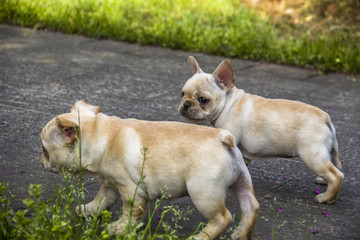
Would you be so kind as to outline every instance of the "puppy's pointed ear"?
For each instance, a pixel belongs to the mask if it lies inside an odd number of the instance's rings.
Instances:
[[[199,66],[199,65],[196,60],[193,56],[189,56],[188,59],[188,63],[190,66],[193,72],[193,74],[199,73],[203,73],[202,69]]]
[[[92,105],[85,103],[86,102],[79,100],[81,101],[78,101],[73,105],[71,109],[71,113],[76,112],[76,114],[79,110],[84,113],[91,113],[96,115],[96,114],[100,112],[100,108],[101,107]]]
[[[61,134],[64,139],[65,144],[71,144],[78,138],[80,131],[77,116],[77,114],[71,113],[66,113],[68,114],[63,114],[56,117],[56,124]]]
[[[235,74],[231,65],[229,61],[227,59],[220,63],[220,64],[213,73],[213,75],[215,78],[217,84],[220,88],[224,89],[230,89],[234,87],[235,75]]]

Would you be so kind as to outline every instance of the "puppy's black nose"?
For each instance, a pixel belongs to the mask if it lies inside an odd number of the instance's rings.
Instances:
[[[183,111],[187,111],[191,106],[191,103],[187,101],[187,103],[186,101],[183,105]]]

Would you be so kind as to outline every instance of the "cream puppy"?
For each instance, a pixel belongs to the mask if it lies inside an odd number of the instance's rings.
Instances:
[[[327,191],[316,196],[315,201],[319,203],[333,203],[338,196],[344,177],[338,155],[338,145],[334,127],[327,113],[313,106],[301,102],[278,99],[267,99],[259,96],[248,94],[234,86],[234,72],[228,60],[223,61],[212,74],[204,73],[191,55],[188,60],[194,74],[185,84],[182,91],[182,102],[179,108],[179,114],[192,122],[212,125],[217,128],[226,129],[234,135],[236,144],[241,151],[247,164],[252,160],[279,157],[292,157],[299,156],[309,168],[319,176],[316,180],[317,183],[328,184]]]
[[[144,218],[147,200],[153,200],[159,197],[164,192],[173,198],[189,195],[199,212],[210,221],[202,231],[194,237],[198,239],[214,239],[221,234],[232,219],[231,215],[225,205],[226,190],[230,189],[234,191],[240,203],[242,217],[238,228],[232,235],[232,239],[249,239],[255,227],[259,209],[259,205],[255,197],[250,176],[239,149],[234,145],[233,138],[229,131],[176,122],[154,122],[112,117],[99,113],[100,108],[80,101],[73,106],[70,113],[59,115],[50,121],[43,129],[41,135],[43,150],[41,164],[47,169],[58,172],[63,168],[76,173],[81,169],[98,175],[100,180],[103,184],[94,200],[84,206],[79,206],[76,211],[88,214],[113,206],[121,196],[123,207],[123,213],[120,219],[110,225],[109,230],[110,234],[122,234],[129,221],[130,211],[129,198],[133,198],[136,187],[140,179],[144,156],[140,149],[146,146],[149,150],[143,167],[144,184],[140,184],[135,199],[132,217],[129,222],[134,226]],[[79,139],[81,135],[81,162],[79,158]],[[77,119],[80,114],[80,125]]]

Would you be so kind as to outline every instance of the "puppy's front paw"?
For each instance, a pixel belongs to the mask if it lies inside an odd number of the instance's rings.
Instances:
[[[315,202],[320,203],[333,204],[335,201],[335,199],[328,199],[328,197],[326,193],[320,193],[322,194],[318,194],[315,198],[315,200],[314,198]]]
[[[191,238],[191,239],[198,240],[207,240],[211,239],[206,233],[202,232],[199,233]]]
[[[99,210],[97,206],[94,205],[96,204],[89,203],[84,206],[85,205],[81,205],[77,206],[75,210],[77,215],[81,215],[86,216],[95,214],[97,211],[98,210]]]
[[[75,210],[77,215],[87,215],[85,214],[84,205],[80,205],[75,207],[77,208]]]

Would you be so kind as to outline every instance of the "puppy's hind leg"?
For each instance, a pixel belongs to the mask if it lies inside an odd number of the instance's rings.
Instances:
[[[301,151],[300,157],[305,163],[308,167],[327,182],[327,188],[326,192],[319,194],[315,197],[315,201],[319,203],[325,203],[330,204],[335,202],[338,195],[344,178],[344,174],[336,167],[330,162],[331,157],[325,146],[324,148],[312,150],[307,148],[307,151]]]
[[[331,160],[333,161],[331,161],[335,166],[335,167],[341,171],[342,169],[342,165],[339,159],[338,151],[333,148],[332,147],[331,154]],[[327,184],[327,181],[321,177],[319,176],[317,176],[315,180],[315,183],[325,185]]]
[[[110,186],[103,184],[97,194],[93,201],[85,205],[86,206],[82,205],[76,207],[76,212],[77,214],[88,215],[95,214],[93,213],[99,212],[105,209],[111,208],[117,201],[118,200],[120,195],[116,189]]]
[[[208,219],[208,223],[202,231],[193,237],[197,240],[211,240],[217,238],[225,229],[232,220],[232,217],[225,205],[226,187],[214,184],[199,184],[199,181],[194,183],[187,183],[188,187],[188,193],[192,201],[196,207],[203,216]]]
[[[242,215],[241,220],[239,225],[230,238],[233,240],[238,239],[250,239],[255,228],[258,216],[260,206],[258,202],[255,197],[251,179],[248,169],[244,167],[243,171],[239,177],[236,181],[231,187],[235,194],[239,202]]]
[[[342,169],[342,165],[339,159],[338,150],[338,143],[336,137],[336,132],[335,128],[331,122],[330,119],[330,117],[326,123],[327,126],[330,131],[330,135],[328,136],[329,140],[331,138],[332,140],[331,153],[331,161],[335,166],[337,169],[341,171]],[[319,184],[323,184],[326,185],[327,183],[327,181],[321,177],[319,176],[317,176],[315,180],[315,183]]]

